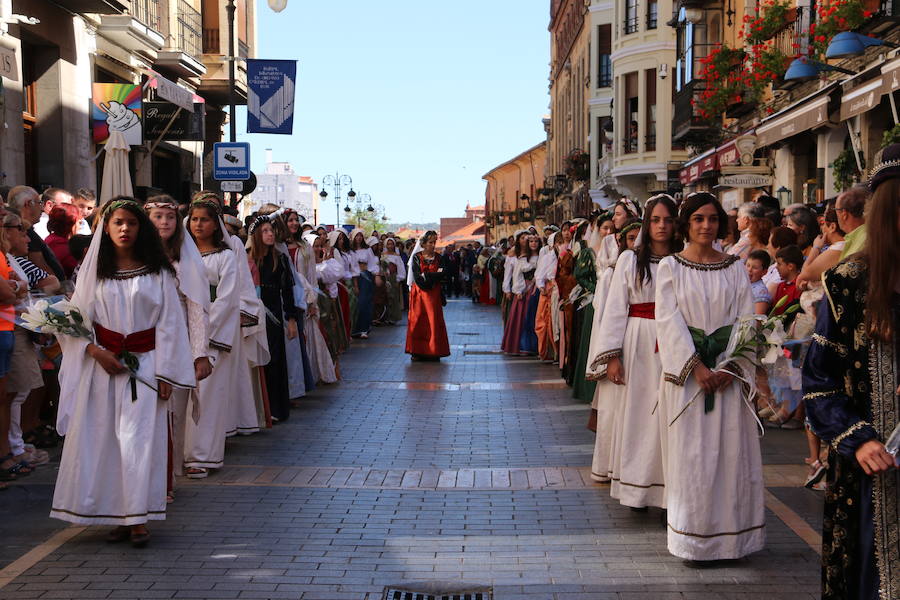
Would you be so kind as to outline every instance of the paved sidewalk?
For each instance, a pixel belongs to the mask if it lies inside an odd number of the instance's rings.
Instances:
[[[805,445],[799,432],[768,432],[762,444],[766,464],[768,545],[764,551],[724,567],[697,570],[668,554],[659,511],[633,512],[609,498],[608,487],[591,483],[587,477],[594,437],[585,427],[589,407],[574,401],[552,366],[498,354],[501,333],[498,309],[451,300],[446,310],[453,355],[440,363],[411,363],[403,352],[405,327],[375,329],[369,341],[357,342],[342,362],[343,383],[319,389],[302,400],[287,423],[257,435],[229,440],[226,467],[206,480],[180,482],[166,522],[150,524],[154,540],[145,550],[103,543],[103,528],[69,528],[46,517],[55,471],[46,467],[28,482],[0,494],[0,509],[6,520],[0,527],[0,561],[0,598],[261,598],[377,600],[386,586],[421,581],[446,581],[493,586],[496,600],[757,599],[817,599],[820,561],[815,550],[820,504],[817,494],[796,487],[802,482]]]

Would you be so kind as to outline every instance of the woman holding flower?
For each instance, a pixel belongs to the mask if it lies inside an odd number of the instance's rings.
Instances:
[[[134,546],[143,547],[149,540],[146,521],[165,519],[166,500],[167,406],[173,387],[192,388],[196,385],[193,358],[174,273],[155,227],[134,199],[118,196],[108,204],[83,262],[71,304],[94,332],[94,339],[59,335],[64,352],[60,375],[61,393],[57,428],[66,438],[50,516],[83,525],[106,524],[119,526],[107,536],[112,543],[130,539]]]
[[[695,562],[739,558],[761,549],[765,543],[765,520],[761,458],[754,412],[745,403],[739,382],[723,370],[713,370],[723,355],[733,327],[742,316],[754,314],[749,281],[743,264],[736,258],[715,250],[714,243],[727,233],[727,216],[715,196],[704,191],[689,195],[681,207],[677,226],[688,245],[682,252],[665,257],[658,264],[656,276],[655,313],[660,356],[664,381],[660,393],[660,409],[666,421],[666,480],[668,512],[668,549],[672,554]],[[731,364],[728,370],[749,380],[754,376]]]

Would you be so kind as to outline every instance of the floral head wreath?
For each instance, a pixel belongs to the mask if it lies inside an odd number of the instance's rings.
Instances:
[[[210,199],[214,199],[215,202],[219,204],[221,203],[221,199],[219,198],[218,194],[212,191],[206,190],[202,190],[195,193],[192,197],[192,203],[194,203],[205,200]]]
[[[210,196],[203,196],[195,199],[191,203],[191,208],[198,206],[207,208],[213,211],[216,216],[221,216],[221,207],[219,203],[213,200],[212,200]]]
[[[168,209],[176,211],[178,210],[178,206],[176,204],[169,202],[148,202],[143,205],[144,210],[148,213],[154,209]]]
[[[272,217],[271,213],[266,215],[261,215],[256,217],[253,222],[249,225],[248,232],[249,235],[253,235],[254,231],[260,226],[271,221]]]
[[[109,215],[117,209],[127,207],[125,206],[133,207],[140,211],[141,207],[134,199],[120,199],[119,200],[115,200],[107,204],[103,211],[103,217]]]
[[[638,229],[642,226],[642,222],[639,220],[631,223],[623,227],[619,232],[619,236],[623,236],[629,232],[633,230]]]

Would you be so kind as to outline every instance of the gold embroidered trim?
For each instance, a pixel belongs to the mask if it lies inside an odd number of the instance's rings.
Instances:
[[[679,375],[677,376],[667,373],[664,374],[665,381],[679,386],[683,386],[686,380],[696,365],[701,360],[699,353],[694,353],[688,360],[683,367]]]
[[[811,392],[803,395],[802,398],[803,401],[812,400],[819,398],[843,394],[845,390],[835,389],[825,391]]]
[[[209,346],[215,349],[230,353],[232,349],[232,346],[213,340],[210,340]]]
[[[837,342],[833,342],[820,334],[815,333],[811,336],[815,342],[824,347],[834,350],[842,356],[848,356],[848,350],[846,346]]]
[[[226,250],[230,250],[230,248],[222,247],[213,250],[202,252],[201,253],[201,257],[203,257],[216,254],[222,252]]]
[[[690,268],[703,271],[712,271],[721,270],[727,268],[739,259],[739,257],[730,255],[720,261],[713,263],[700,263],[689,260],[678,254],[672,254],[675,260]]]
[[[137,268],[128,270],[120,270],[115,272],[111,277],[111,279],[118,280],[125,280],[136,277],[149,274],[152,272],[148,266],[142,266]]]
[[[734,532],[726,532],[711,534],[698,534],[681,531],[676,529],[667,523],[669,529],[678,534],[692,537],[703,538],[710,538],[722,536],[730,536],[739,535],[763,528],[765,525],[764,523],[757,526],[750,527],[745,529]]]
[[[849,437],[859,430],[867,426],[872,426],[868,421],[859,421],[854,424],[845,431],[837,436],[832,440],[831,444],[835,451],[838,451],[838,447],[841,442]]]
[[[602,353],[598,355],[596,359],[592,362],[591,366],[591,370],[594,371],[600,366],[605,365],[614,357],[618,357],[622,355],[623,349],[621,348],[617,348]]]

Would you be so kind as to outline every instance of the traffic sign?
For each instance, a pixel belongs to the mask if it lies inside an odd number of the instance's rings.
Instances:
[[[220,185],[221,191],[226,192],[241,192],[243,188],[243,181],[235,181],[229,180],[227,181],[222,181]]]
[[[250,178],[250,144],[245,142],[236,143],[224,142],[216,142],[214,146],[214,163],[213,178],[220,181],[225,180],[245,180]]]

